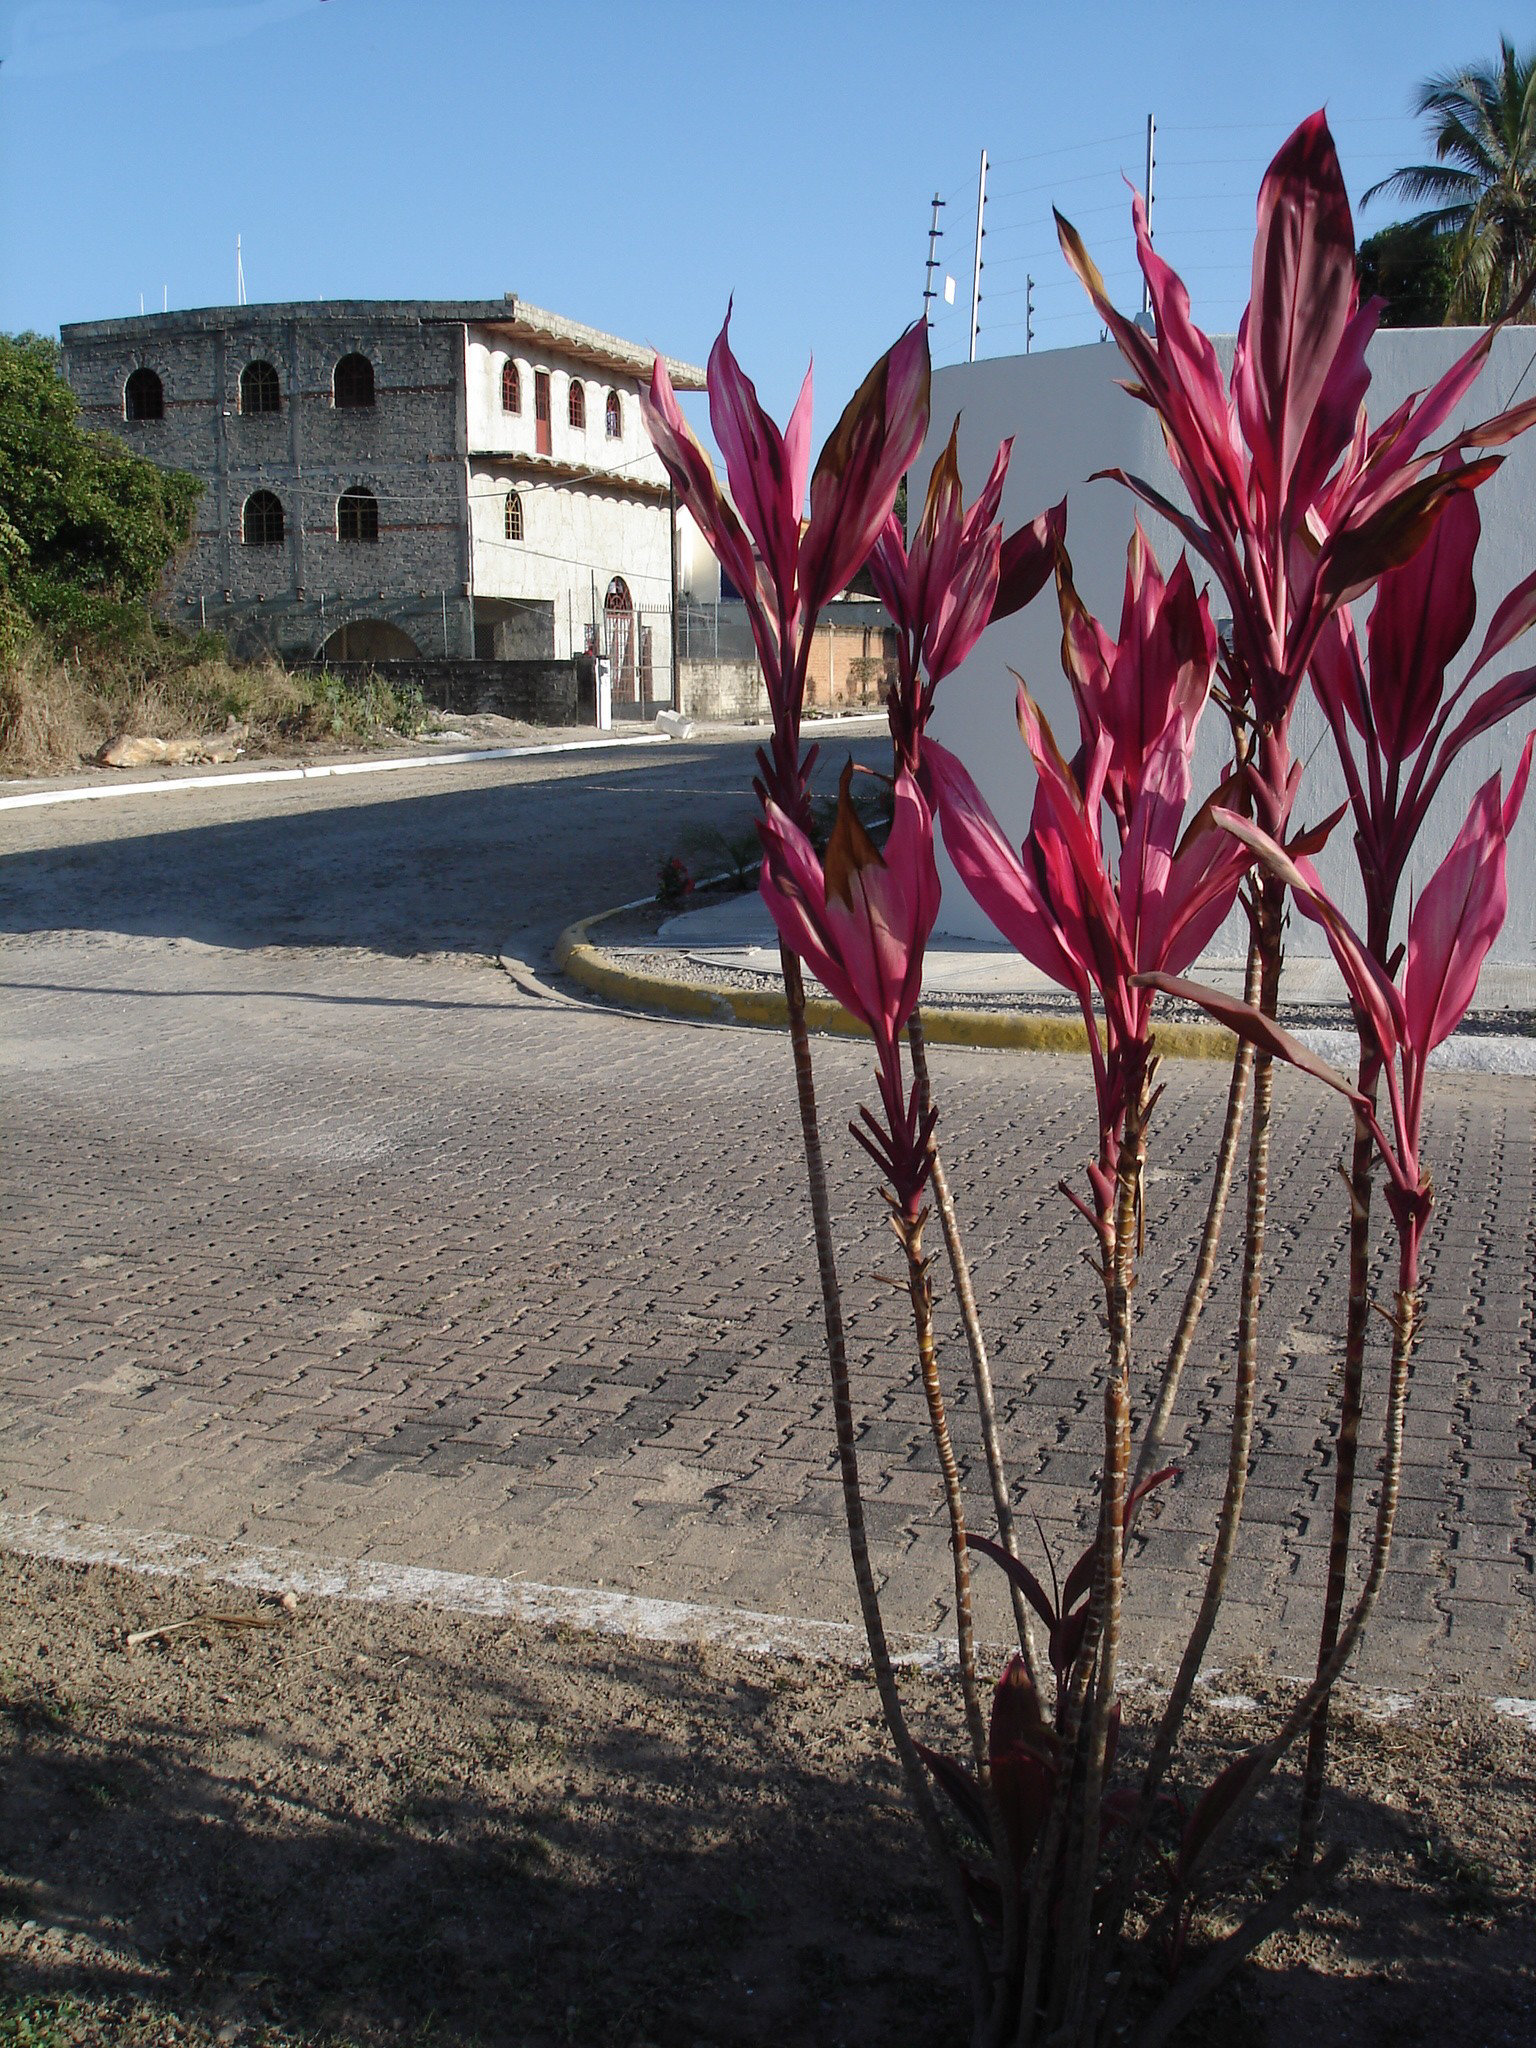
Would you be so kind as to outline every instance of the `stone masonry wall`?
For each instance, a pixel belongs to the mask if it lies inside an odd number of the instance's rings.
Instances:
[[[472,657],[474,644],[468,561],[462,325],[450,319],[424,320],[412,308],[339,303],[333,306],[224,308],[78,325],[63,329],[65,375],[79,397],[83,425],[111,431],[158,464],[189,470],[206,482],[191,542],[173,568],[165,598],[167,615],[189,631],[203,624],[226,631],[238,652],[310,656],[340,625],[381,619],[403,631],[424,656]],[[371,409],[337,409],[331,379],[338,359],[356,351],[373,363],[376,402]],[[378,500],[378,542],[339,540],[336,501],[350,484],[367,487]],[[272,491],[284,508],[282,546],[246,546],[241,529],[245,501],[257,488]],[[240,373],[252,360],[272,363],[282,390],[280,412],[250,415],[240,411]],[[132,422],[124,417],[124,385],[140,365],[155,370],[164,387],[164,419]]]
[[[581,656],[571,660],[443,660],[324,663],[328,672],[359,679],[376,672],[396,685],[417,686],[430,706],[452,715],[495,714],[538,726],[596,726],[595,670],[591,657]]]

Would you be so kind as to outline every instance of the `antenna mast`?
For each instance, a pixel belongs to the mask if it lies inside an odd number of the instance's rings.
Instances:
[[[1146,204],[1149,241],[1153,235],[1154,174],[1155,166],[1155,118],[1150,112],[1147,117],[1144,195]],[[1143,316],[1151,313],[1150,287],[1145,277],[1143,281],[1142,306]]]
[[[981,302],[980,279],[983,266],[982,247],[985,232],[984,223],[988,161],[987,151],[983,149],[980,156],[973,279],[968,361],[975,362],[979,319],[979,307]]]
[[[936,193],[931,201],[932,209],[928,243],[928,254],[925,268],[924,309],[926,324],[931,328],[934,324],[930,304],[937,296],[934,284],[934,274],[938,266],[936,247],[937,241],[943,237],[943,231],[939,225],[939,210],[947,203]]]
[[[237,262],[236,267],[237,305],[243,306],[247,303],[246,288],[243,267],[242,237],[237,233]]]

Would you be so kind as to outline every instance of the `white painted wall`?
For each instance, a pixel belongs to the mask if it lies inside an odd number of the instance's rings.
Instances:
[[[719,562],[688,510],[680,506],[677,513],[678,533],[678,584],[680,597],[697,606],[716,604],[720,601],[721,583]]]
[[[640,415],[637,378],[601,369],[530,342],[510,341],[492,328],[469,327],[465,343],[466,412],[473,591],[477,598],[553,603],[557,659],[583,650],[585,628],[602,608],[611,579],[622,576],[638,608],[666,608],[670,603],[671,577],[667,503],[657,497],[629,495],[619,480],[667,486],[667,473],[652,448]],[[540,369],[551,374],[551,446],[548,458],[536,454],[534,375]],[[502,410],[502,372],[509,358],[519,365],[521,410],[514,414]],[[524,524],[521,542],[506,538],[506,498],[512,487],[521,491]],[[569,423],[569,391],[574,379],[585,388],[585,428],[575,429]],[[621,433],[613,439],[606,432],[606,398],[610,389],[619,395]],[[541,461],[578,466],[578,478],[538,474]]]
[[[469,493],[474,589],[477,598],[543,600],[555,604],[555,656],[562,659],[584,648],[583,629],[601,609],[611,578],[623,576],[636,608],[666,608],[670,602],[670,565],[666,503],[622,495],[595,482],[578,484],[540,479],[511,463],[471,460]],[[509,542],[505,536],[506,497],[512,487],[522,492],[523,540]]]
[[[1009,530],[1066,495],[1069,502],[1067,538],[1080,594],[1112,632],[1117,631],[1134,500],[1116,482],[1087,482],[1092,472],[1114,465],[1142,474],[1177,502],[1185,502],[1151,411],[1118,388],[1126,366],[1112,343],[951,366],[935,373],[931,434],[912,469],[908,503],[918,509],[931,467],[960,413],[959,457],[967,498],[978,491],[1003,437],[1015,436],[1002,513]],[[1016,842],[1027,828],[1034,773],[1015,725],[1013,668],[1023,675],[1070,753],[1077,743],[1076,721],[1059,657],[1059,614],[1049,586],[1024,612],[989,629],[963,668],[941,685],[932,731],[962,757]],[[1501,472],[1479,492],[1484,531],[1477,564],[1479,618],[1453,681],[1469,661],[1500,598],[1536,565],[1536,436],[1535,432],[1515,444]],[[1426,388],[1473,340],[1467,329],[1383,332],[1371,346],[1370,416],[1379,421],[1410,391]],[[1410,882],[1417,888],[1455,835],[1474,789],[1496,769],[1511,766],[1534,719],[1528,717],[1470,747],[1448,779],[1427,824]],[[1536,801],[1533,794],[1511,842],[1509,915],[1492,959],[1510,966],[1536,966]],[[1536,393],[1536,332],[1520,327],[1497,336],[1489,362],[1460,418],[1469,422]],[[1309,821],[1327,814],[1344,796],[1323,719],[1305,695],[1294,724],[1294,751],[1309,763],[1298,816]],[[942,928],[958,935],[992,935],[945,859]],[[1319,865],[1347,908],[1358,904],[1346,821]],[[1208,712],[1202,731],[1201,773],[1209,786],[1226,754],[1220,717]],[[1169,524],[1146,513],[1142,521],[1166,573],[1182,545]],[[1326,945],[1315,925],[1296,917],[1287,942],[1295,953],[1322,953]],[[1246,941],[1235,917],[1212,944],[1211,959],[1235,959]],[[1511,650],[1493,673],[1536,662],[1535,636]],[[1230,368],[1232,341],[1216,341],[1224,368]],[[1197,585],[1209,583],[1209,571],[1194,562]],[[1226,608],[1218,590],[1211,601],[1218,617]]]
[[[534,372],[543,369],[551,375],[551,458],[601,472],[620,472],[639,480],[665,486],[668,478],[646,435],[640,415],[637,378],[587,364],[521,340],[507,341],[493,329],[470,327],[466,339],[466,421],[469,453],[508,453],[535,458]],[[502,370],[509,357],[518,364],[521,384],[521,413],[509,414],[502,410]],[[585,387],[586,423],[582,431],[569,425],[569,388],[574,379]],[[620,397],[621,433],[617,439],[608,438],[605,425],[605,397],[610,388]]]

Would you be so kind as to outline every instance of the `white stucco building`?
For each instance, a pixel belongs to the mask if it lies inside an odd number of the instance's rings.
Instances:
[[[1152,411],[1117,387],[1127,372],[1117,347],[1106,343],[950,366],[934,375],[931,430],[909,480],[909,504],[921,505],[929,473],[960,414],[959,456],[967,498],[979,491],[1002,438],[1016,437],[1002,505],[1008,530],[1067,496],[1067,540],[1080,595],[1113,634],[1118,631],[1127,544],[1137,506],[1128,490],[1113,481],[1088,482],[1094,472],[1117,466],[1145,477],[1176,502],[1186,503]],[[1015,843],[1027,829],[1034,777],[1015,724],[1013,668],[1023,675],[1070,753],[1077,743],[1076,719],[1060,661],[1060,617],[1049,587],[1025,611],[989,629],[961,670],[941,684],[933,729],[936,738],[962,756]],[[1477,559],[1478,621],[1450,680],[1465,672],[1501,596],[1536,565],[1536,436],[1535,432],[1512,444],[1501,472],[1478,492],[1484,535]],[[1370,346],[1369,416],[1381,420],[1409,393],[1429,387],[1474,339],[1470,330],[1384,330]],[[1448,777],[1428,822],[1409,884],[1416,889],[1458,828],[1474,790],[1498,767],[1510,768],[1536,716],[1528,715],[1474,742]],[[1533,794],[1511,840],[1509,916],[1484,976],[1484,990],[1499,1001],[1499,970],[1536,967],[1536,800]],[[1460,412],[1435,439],[1536,392],[1536,332],[1521,326],[1497,335],[1488,364]],[[1343,800],[1344,791],[1322,715],[1304,691],[1294,725],[1294,751],[1308,765],[1299,817],[1317,821]],[[945,861],[941,927],[962,936],[990,935],[990,928]],[[1347,819],[1319,864],[1346,909],[1357,910]],[[1200,773],[1210,787],[1227,755],[1226,728],[1213,706],[1203,725]],[[1165,573],[1184,545],[1169,524],[1142,508],[1142,522]],[[1297,955],[1322,955],[1327,945],[1317,927],[1300,917],[1292,919],[1287,948]],[[1212,946],[1212,960],[1240,958],[1246,933],[1234,916]],[[1490,674],[1536,662],[1535,636],[1511,649]],[[1215,339],[1224,370],[1230,371],[1232,339]],[[1197,587],[1214,582],[1203,562],[1194,560]],[[1219,589],[1212,589],[1213,613],[1226,610]]]
[[[205,484],[190,542],[174,564],[163,599],[178,625],[218,627],[242,653],[274,652],[288,659],[565,659],[591,651],[611,659],[615,703],[669,700],[673,530],[669,479],[643,428],[638,394],[651,375],[654,351],[509,296],[499,300],[314,302],[210,308],[70,325],[62,330],[64,369],[87,425],[113,431],[150,460],[194,473]],[[668,359],[674,385],[687,392],[705,388],[702,369]]]

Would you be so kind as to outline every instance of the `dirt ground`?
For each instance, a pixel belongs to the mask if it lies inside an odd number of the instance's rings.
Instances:
[[[105,2043],[375,2044],[417,2042],[691,2048],[770,2042],[817,2048],[947,2048],[964,2040],[949,1933],[862,1677],[839,1667],[524,1628],[437,1612],[306,1601],[291,1612],[181,1582],[9,1557],[0,1558],[0,2043],[19,2048]],[[1536,2037],[1531,1729],[1481,1707],[1444,1696],[1393,1716],[1363,1699],[1342,1714],[1332,1831],[1359,1844],[1346,1876],[1300,1927],[1274,1937],[1195,2036],[1207,2048],[1323,2048],[1330,2042],[1447,2048],[1514,2048]],[[1200,1773],[1255,1736],[1272,1704],[1257,1688],[1208,1697],[1198,1731]],[[126,1633],[216,1609],[260,1612],[267,1628],[201,1628],[129,1650]],[[947,1683],[914,1674],[906,1685],[923,1732],[953,1743]],[[1285,1838],[1278,1805],[1255,1820],[1260,1853],[1278,1870]]]

